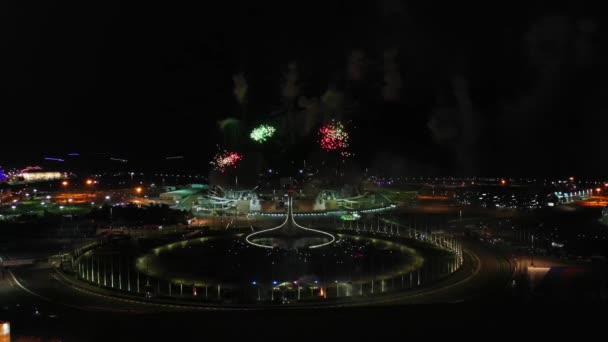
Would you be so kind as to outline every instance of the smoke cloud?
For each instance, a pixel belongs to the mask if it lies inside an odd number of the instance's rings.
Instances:
[[[382,91],[383,99],[388,102],[395,102],[400,100],[401,98],[402,80],[400,72],[399,64],[397,63],[398,51],[395,49],[389,49],[384,52],[383,68],[384,70],[384,85]]]
[[[288,64],[287,69],[284,75],[285,80],[284,85],[282,91],[282,96],[289,101],[296,99],[300,92],[300,89],[298,83],[298,69],[297,64],[294,60]]]
[[[350,54],[348,58],[347,67],[347,76],[348,80],[355,81],[360,81],[364,79],[365,75],[365,70],[368,63],[366,59],[365,53],[361,50],[353,50]]]
[[[240,73],[236,74],[232,77],[234,83],[234,87],[233,91],[236,99],[238,103],[242,106],[246,103],[247,99],[248,89],[248,84],[244,74]]]

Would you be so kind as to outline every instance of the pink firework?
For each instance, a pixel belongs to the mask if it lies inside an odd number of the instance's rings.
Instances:
[[[329,151],[344,150],[349,146],[348,142],[349,136],[342,123],[333,121],[322,126],[319,131],[320,137],[320,145],[323,150]]]
[[[220,152],[215,156],[211,162],[212,165],[214,165],[215,169],[222,173],[224,173],[227,169],[235,167],[236,165],[243,157],[242,155],[236,152],[230,152],[225,150]]]

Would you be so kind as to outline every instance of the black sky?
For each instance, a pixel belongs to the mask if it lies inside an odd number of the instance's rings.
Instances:
[[[1,129],[5,146],[0,154],[0,164],[70,152],[108,152],[143,159],[182,153],[193,159],[208,160],[220,138],[216,121],[233,115],[239,109],[232,94],[232,75],[242,71],[249,81],[249,115],[260,118],[282,110],[280,91],[284,69],[290,61],[298,61],[303,95],[312,98],[321,96],[331,84],[337,84],[357,99],[359,113],[354,116],[360,134],[375,139],[375,150],[364,144],[359,154],[363,163],[374,163],[374,150],[419,166],[409,171],[448,173],[505,174],[603,174],[608,161],[603,152],[606,109],[605,98],[606,30],[596,8],[573,4],[568,7],[505,4],[467,5],[438,2],[409,3],[396,0],[356,4],[352,1],[263,3],[226,1],[210,5],[187,6],[175,4],[151,5],[44,2],[34,5],[10,0],[2,11],[2,74]],[[459,110],[452,83],[456,76],[466,80],[474,111],[474,140],[463,137],[438,139],[427,125],[439,109]],[[382,82],[382,53],[392,47],[399,49],[399,64],[404,85],[399,104],[384,103],[377,94]],[[367,76],[353,88],[345,79],[348,57],[356,49],[364,51],[367,61]],[[540,39],[530,47],[525,38],[535,26],[541,25]],[[588,31],[589,42],[578,36]],[[559,19],[541,24],[546,17]],[[541,52],[531,58],[535,46]],[[576,57],[585,53],[591,57]]]

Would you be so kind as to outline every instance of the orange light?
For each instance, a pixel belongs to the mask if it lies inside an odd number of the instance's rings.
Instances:
[[[64,186],[68,186],[69,182],[68,184],[68,181],[64,180],[64,182],[63,180],[61,184]]]
[[[506,184],[506,180],[502,179],[501,180],[501,184],[504,185]]]
[[[142,192],[144,190],[140,187],[138,187],[135,189],[138,194]]]
[[[10,330],[10,323],[8,322],[0,321],[0,342],[9,342],[11,341]]]
[[[93,180],[89,179],[87,179],[86,182],[87,185],[92,185],[93,184]]]
[[[320,296],[323,297],[324,297],[324,290],[322,287],[320,290]]]
[[[605,182],[604,187],[608,187],[608,183],[606,183]]]
[[[598,187],[597,189],[596,187],[596,191],[599,193],[601,190],[602,189]]]

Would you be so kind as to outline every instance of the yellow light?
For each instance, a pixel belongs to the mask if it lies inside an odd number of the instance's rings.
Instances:
[[[144,190],[140,187],[138,187],[135,189],[137,193],[140,193]]]
[[[93,180],[89,179],[87,179],[86,182],[87,185],[92,185],[93,184]]]

